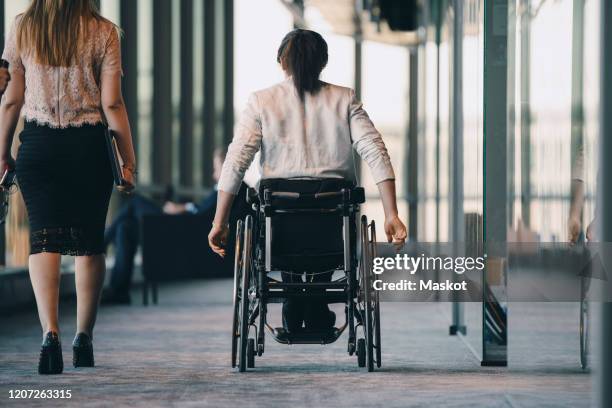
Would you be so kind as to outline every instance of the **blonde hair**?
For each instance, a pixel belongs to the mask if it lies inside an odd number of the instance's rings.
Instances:
[[[20,53],[31,53],[37,62],[44,65],[66,67],[72,65],[80,45],[85,41],[88,32],[87,24],[91,19],[104,20],[99,13],[93,0],[32,0],[27,10],[21,15],[21,19],[16,31],[16,43]]]

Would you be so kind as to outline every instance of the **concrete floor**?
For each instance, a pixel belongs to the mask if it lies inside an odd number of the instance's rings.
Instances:
[[[591,376],[580,369],[578,363],[576,305],[568,304],[535,306],[520,304],[512,308],[510,346],[510,368],[481,368],[476,355],[480,349],[477,324],[479,305],[468,306],[468,336],[463,339],[448,336],[448,305],[429,303],[383,303],[383,369],[370,374],[357,367],[356,359],[346,354],[346,334],[335,344],[327,346],[283,346],[268,339],[266,353],[256,361],[257,368],[243,375],[229,368],[229,329],[231,322],[231,281],[220,280],[175,284],[161,287],[159,306],[106,307],[101,310],[94,343],[97,367],[93,369],[75,369],[71,367],[71,337],[74,332],[74,305],[61,306],[65,373],[59,376],[38,376],[36,370],[40,335],[34,311],[0,318],[0,406],[33,406],[196,407],[299,407],[303,406],[356,407],[364,406],[411,407],[586,407],[591,405]],[[73,399],[52,401],[8,399],[10,389],[71,389]]]

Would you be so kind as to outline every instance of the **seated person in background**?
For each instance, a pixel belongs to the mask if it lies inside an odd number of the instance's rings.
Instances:
[[[286,35],[278,49],[277,60],[288,77],[285,81],[251,95],[248,104],[239,121],[221,173],[215,218],[208,238],[211,249],[221,256],[225,256],[229,233],[230,210],[246,170],[253,161],[257,152],[261,151],[258,165],[262,179],[309,178],[339,178],[356,183],[353,159],[353,148],[366,161],[378,186],[385,213],[384,228],[388,242],[403,243],[406,237],[406,228],[398,216],[393,168],[384,142],[352,90],[320,81],[319,76],[328,61],[327,44],[319,34],[308,30],[297,29]],[[331,328],[335,323],[335,315],[330,311],[326,302],[312,299],[301,302],[292,299],[283,303],[283,326],[286,331],[298,331],[303,328],[315,330]]]
[[[110,287],[105,290],[102,297],[102,304],[130,304],[130,291],[134,267],[134,259],[141,240],[140,233],[143,216],[162,214],[173,215],[191,213],[213,220],[217,197],[216,189],[199,202],[178,203],[168,200],[161,208],[155,201],[135,193],[119,211],[116,217],[105,233],[105,246],[113,244],[115,249],[115,260],[110,279]],[[225,149],[215,149],[213,160],[213,179],[218,182],[225,154]],[[241,191],[244,198],[246,192],[246,186],[242,186]]]

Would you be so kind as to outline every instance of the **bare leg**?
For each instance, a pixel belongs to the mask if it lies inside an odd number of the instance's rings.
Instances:
[[[76,282],[77,298],[77,333],[85,333],[92,338],[101,292],[104,283],[105,267],[105,263],[104,254],[89,256],[80,256],[75,258],[76,274],[75,278]]]
[[[60,271],[60,263],[61,255],[56,253],[45,253],[32,254],[29,258],[29,273],[37,304],[39,317],[44,336],[47,332],[51,331],[59,333],[58,311],[59,297]]]

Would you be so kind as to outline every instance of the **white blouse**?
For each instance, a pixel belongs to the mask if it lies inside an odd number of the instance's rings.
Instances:
[[[275,86],[253,93],[250,97],[246,108],[236,126],[233,140],[228,149],[218,186],[219,190],[237,194],[242,180],[257,152],[261,151],[258,165],[261,178],[341,178],[357,182],[353,158],[353,148],[368,165],[376,183],[395,178],[389,155],[381,136],[351,89],[326,83],[316,94],[306,93],[302,103],[290,77]]]
[[[86,41],[78,50],[74,65],[67,67],[58,67],[43,65],[36,62],[32,53],[25,53],[17,49],[16,40],[16,28],[22,16],[17,16],[9,32],[2,58],[9,62],[9,72],[13,75],[25,75],[25,98],[21,113],[26,120],[56,128],[65,128],[71,126],[81,126],[85,124],[97,124],[104,121],[101,106],[100,78],[102,73],[121,73],[121,62],[119,34],[116,28],[110,21],[91,19],[88,23]]]

